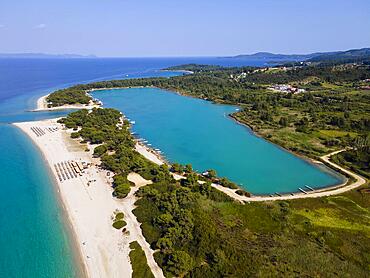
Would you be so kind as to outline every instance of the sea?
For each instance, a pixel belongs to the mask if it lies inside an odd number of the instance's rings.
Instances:
[[[84,59],[0,59],[0,251],[0,277],[80,277],[82,272],[73,242],[71,230],[48,169],[40,152],[25,135],[10,123],[37,120],[65,116],[69,111],[39,112],[29,112],[34,108],[39,97],[55,90],[80,83],[112,79],[144,77],[171,77],[182,73],[159,70],[170,66],[193,63],[229,66],[264,66],[266,61],[260,60],[237,59],[210,57],[184,57],[180,58],[108,58]],[[236,107],[219,105],[173,94],[156,89],[133,90],[113,91],[99,94],[106,106],[118,108],[136,121],[133,130],[159,148],[170,161],[193,164],[198,171],[214,168],[221,174],[229,177],[251,191],[257,193],[268,193],[272,191],[290,191],[294,183],[324,186],[337,182],[339,178],[331,173],[323,171],[255,136],[248,129],[237,124],[228,117],[228,113],[235,111]],[[299,171],[284,180],[284,176],[289,170],[294,172],[296,166]],[[269,165],[281,163],[281,167],[269,168]],[[256,164],[266,167],[258,172]],[[275,174],[282,176],[281,182],[276,180]],[[261,180],[250,178],[261,174]],[[233,161],[232,165],[221,161]],[[267,159],[262,163],[259,157]],[[267,183],[270,187],[265,191]]]

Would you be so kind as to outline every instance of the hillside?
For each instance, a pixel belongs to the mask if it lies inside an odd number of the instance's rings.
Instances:
[[[320,55],[311,58],[306,61],[312,62],[327,63],[370,63],[370,48],[363,48],[361,49],[355,49],[346,51],[330,53],[324,53]]]

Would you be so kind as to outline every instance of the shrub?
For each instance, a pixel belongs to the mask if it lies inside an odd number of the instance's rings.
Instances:
[[[118,220],[112,223],[114,224],[112,226],[116,229],[120,229],[124,227],[124,225],[125,227],[127,223],[123,220]]]
[[[130,248],[131,250],[129,254],[132,267],[133,271],[132,276],[134,278],[150,278],[154,277],[147,263],[147,260],[144,252],[138,242],[136,241],[130,243]]]
[[[115,220],[122,220],[124,217],[124,213],[122,212],[118,212],[115,216]]]
[[[79,133],[78,132],[74,132],[72,133],[71,134],[71,138],[75,139],[80,137]]]
[[[114,188],[113,195],[114,196],[121,199],[126,197],[130,191],[131,189],[130,185],[128,184],[120,184]]]
[[[98,146],[94,149],[94,154],[93,152],[94,157],[100,157],[104,154],[105,154],[108,149],[107,145],[105,144]]]

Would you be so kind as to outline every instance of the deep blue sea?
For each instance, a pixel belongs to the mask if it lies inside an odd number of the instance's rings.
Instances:
[[[27,137],[8,123],[48,118],[65,115],[68,111],[58,112],[27,112],[35,106],[37,98],[59,88],[67,87],[73,84],[108,79],[160,76],[172,76],[180,73],[164,72],[158,70],[170,66],[190,63],[207,64],[217,64],[227,66],[249,65],[262,66],[265,61],[253,61],[242,59],[214,58],[132,58],[128,59],[0,59],[0,234],[0,277],[78,277],[80,268],[76,263],[71,238],[59,200],[47,168],[39,151]],[[150,90],[133,94],[125,93],[115,99],[114,93],[107,95],[106,104],[112,106],[118,106],[137,120],[136,130],[163,150],[171,160],[186,163],[191,162],[197,169],[210,168],[217,168],[222,175],[230,175],[218,163],[229,158],[229,154],[222,153],[215,144],[233,144],[237,141],[243,149],[249,140],[256,141],[254,136],[248,135],[248,131],[227,118],[225,114],[235,109],[230,106],[220,106],[186,98],[182,101],[170,93],[166,98],[161,91],[155,98]],[[189,109],[195,112],[190,121],[200,121],[194,130],[176,130],[176,127],[186,126],[186,122],[181,125],[170,123],[172,128],[161,135],[165,113],[172,113],[177,111],[163,111],[155,124],[148,123],[142,110],[134,112],[135,107],[121,105],[125,98],[131,98],[131,104],[138,103],[147,94],[154,103],[149,103],[144,99],[141,104],[149,109],[148,117],[157,117],[160,111],[151,109],[162,101],[172,102],[179,105],[179,109]],[[231,132],[236,136],[245,136],[245,142],[240,138],[228,137],[226,141],[214,140],[214,134],[206,134],[199,127],[207,128],[207,124],[215,125],[210,130],[217,129],[216,119],[221,120],[223,129],[217,130],[224,133]],[[177,132],[184,132],[183,137],[196,135],[199,146],[193,149],[190,143],[181,141],[173,146],[167,142],[177,142],[178,137],[172,137]],[[212,121],[203,123],[202,108],[211,116],[219,116]],[[242,153],[245,161],[259,159],[247,151]],[[275,147],[257,140],[263,146],[275,151]],[[247,188],[252,188],[252,182],[246,181]],[[246,176],[253,173],[245,167]],[[210,151],[214,152],[216,156],[209,156]],[[209,147],[205,156],[202,151]],[[182,118],[174,117],[171,122]],[[294,161],[288,167],[294,167]],[[146,128],[152,126],[145,134]],[[302,172],[296,175],[306,175]]]

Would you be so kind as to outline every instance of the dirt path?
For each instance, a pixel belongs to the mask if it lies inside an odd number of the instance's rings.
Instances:
[[[221,191],[229,196],[235,200],[242,203],[247,202],[271,201],[282,200],[298,199],[303,198],[314,198],[327,196],[340,194],[358,187],[366,183],[366,179],[330,161],[330,157],[341,152],[345,151],[347,149],[342,149],[323,156],[320,159],[326,163],[329,164],[336,169],[340,170],[355,179],[355,181],[348,185],[343,184],[331,189],[323,189],[312,191],[307,191],[307,194],[303,193],[295,193],[292,195],[272,196],[256,196],[248,197],[239,195],[236,193],[236,189],[227,188],[217,184],[212,184],[212,188],[213,187]],[[136,150],[148,159],[157,164],[159,159],[157,156],[154,160],[152,157],[153,156],[147,149],[143,148],[136,148]],[[177,180],[184,178],[183,176],[173,173],[174,178]]]

